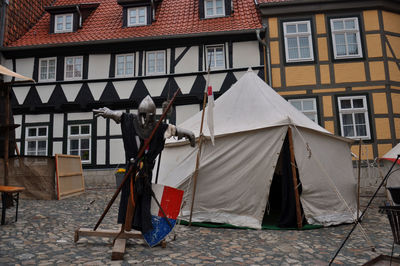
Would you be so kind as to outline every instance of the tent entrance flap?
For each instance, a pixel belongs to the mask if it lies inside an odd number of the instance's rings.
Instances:
[[[292,167],[291,166],[289,144],[288,135],[286,135],[275,170],[270,188],[267,204],[262,223],[263,226],[271,225],[272,226],[277,226],[283,228],[296,228],[297,226],[295,193],[294,191]],[[299,195],[301,195],[302,189],[301,183],[299,178],[299,174],[296,167],[297,174],[298,190]],[[301,216],[304,217],[302,207],[301,209]],[[305,223],[305,219],[303,217],[303,224]]]

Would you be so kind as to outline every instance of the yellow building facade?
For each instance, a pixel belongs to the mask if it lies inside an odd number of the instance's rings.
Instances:
[[[268,78],[274,89],[305,114],[334,134],[354,139],[353,152],[358,156],[358,145],[360,138],[363,144],[362,159],[373,159],[383,155],[400,141],[400,4],[394,1],[322,1],[308,0],[306,1],[271,2],[259,3],[265,34],[265,38],[270,55],[265,63],[270,66]]]

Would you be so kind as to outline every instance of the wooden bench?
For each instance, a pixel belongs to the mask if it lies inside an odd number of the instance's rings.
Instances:
[[[7,198],[9,197],[14,201],[16,202],[16,210],[15,221],[17,221],[18,213],[19,193],[24,191],[25,189],[26,188],[22,187],[4,186],[0,186],[0,189],[2,201],[2,210],[1,225],[5,225],[5,221],[7,202]]]

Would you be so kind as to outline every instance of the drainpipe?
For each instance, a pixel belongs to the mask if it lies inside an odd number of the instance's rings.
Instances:
[[[2,3],[1,2],[0,13],[0,47],[3,47],[4,37],[5,32],[6,16],[7,7],[9,3],[9,0],[0,0]]]
[[[267,26],[264,26],[263,32],[264,31],[265,32],[265,36],[264,39],[261,39],[260,35],[260,31],[258,28],[256,31],[256,35],[259,42],[263,45],[264,57],[264,70],[265,82],[269,84],[272,88],[272,78],[271,67],[270,52],[268,44],[269,43],[267,31]]]
[[[79,28],[83,27],[82,26],[82,15],[79,8],[79,5],[76,5],[76,9],[78,13],[79,16],[78,27]]]

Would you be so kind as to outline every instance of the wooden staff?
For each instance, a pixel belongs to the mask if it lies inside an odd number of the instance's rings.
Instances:
[[[295,197],[296,207],[297,221],[298,229],[302,229],[302,220],[300,204],[300,200],[298,190],[297,175],[295,163],[295,159],[293,145],[293,137],[291,128],[289,126],[288,131],[289,145],[290,153],[291,165],[293,180]]]
[[[130,177],[135,176],[137,171],[137,167],[136,163],[131,165],[128,171],[125,175],[121,183],[114,194],[112,198],[105,209],[103,213],[96,224],[94,228],[94,232],[96,230],[102,221],[114,202],[122,188],[124,184]],[[150,137],[145,140],[144,144],[138,153],[137,158],[141,158],[143,155],[146,149],[149,145],[158,128],[166,116],[168,111],[172,105],[176,97],[180,90],[180,88],[178,88],[166,109],[163,113],[161,117],[151,133]]]
[[[199,139],[199,148],[197,153],[195,170],[193,176],[193,188],[191,205],[189,221],[189,226],[191,226],[193,210],[194,205],[195,195],[197,183],[197,179],[199,171],[200,160],[202,144],[203,140],[203,129],[204,119],[206,104],[207,94],[206,90],[208,89],[209,83],[210,68],[211,60],[211,56],[209,60],[208,73],[208,78],[205,91],[204,90],[203,102],[203,106],[202,113],[200,130]]]

